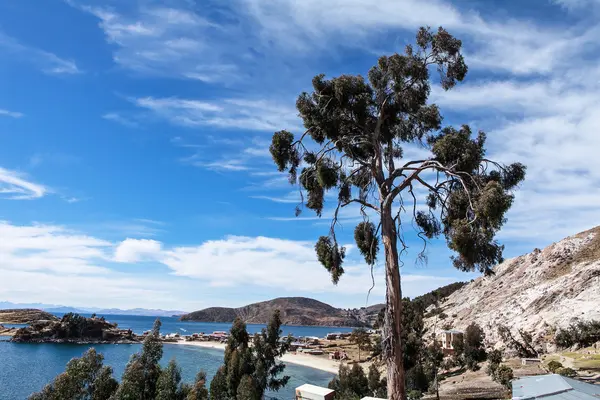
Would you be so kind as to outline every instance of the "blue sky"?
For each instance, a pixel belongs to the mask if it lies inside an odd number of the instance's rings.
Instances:
[[[321,221],[307,211],[298,219],[292,214],[299,195],[276,170],[267,151],[270,137],[277,129],[302,130],[294,108],[295,96],[308,89],[313,75],[365,74],[381,55],[403,50],[421,25],[443,26],[463,41],[469,73],[464,84],[447,93],[434,84],[431,97],[441,108],[446,124],[470,124],[489,133],[489,155],[502,162],[522,161],[530,169],[499,239],[506,245],[505,256],[513,257],[596,225],[599,219],[600,177],[599,144],[600,69],[598,61],[600,6],[599,0],[508,1],[483,1],[391,0],[305,0],[157,1],[19,0],[0,3],[0,221],[0,300],[91,306],[196,309],[214,305],[236,306],[277,296],[306,295],[343,307],[363,307],[371,283],[370,272],[350,245],[345,274],[337,288],[332,285],[325,270],[316,263],[311,245],[328,230],[329,205]],[[430,243],[428,265],[414,264],[420,245],[408,225],[405,232],[410,247],[402,270],[404,294],[414,296],[444,284],[478,276],[453,270],[443,241]],[[358,214],[356,208],[343,214],[341,240],[350,244]],[[384,289],[380,264],[375,269],[376,286],[369,304],[382,300]],[[423,148],[406,148],[407,156],[426,154]]]

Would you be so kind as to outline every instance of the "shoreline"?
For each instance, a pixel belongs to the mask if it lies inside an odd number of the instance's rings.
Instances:
[[[289,363],[315,369],[334,374],[338,373],[340,362],[326,358],[313,355],[289,352],[280,357],[282,362]],[[164,344],[180,345],[213,349],[224,351],[226,344],[214,342],[188,341],[178,341],[176,342],[164,342]]]

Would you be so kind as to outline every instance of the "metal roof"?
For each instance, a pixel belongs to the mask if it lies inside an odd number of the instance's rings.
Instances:
[[[296,392],[307,393],[321,395],[327,395],[335,392],[333,390],[309,384],[304,384],[296,388]]]
[[[532,376],[524,377],[517,380],[513,381],[513,400],[545,399],[552,400],[600,400],[600,386],[586,383],[555,374],[547,374],[549,375]]]

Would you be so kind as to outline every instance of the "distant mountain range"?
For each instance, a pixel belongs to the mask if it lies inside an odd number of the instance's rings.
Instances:
[[[214,307],[197,311],[181,316],[181,321],[214,322],[231,322],[239,315],[246,323],[255,324],[266,324],[274,310],[278,309],[281,314],[281,318],[284,325],[321,326],[345,326],[349,327],[368,326],[369,323],[364,312],[357,310],[343,310],[313,299],[301,297],[284,297],[236,308]]]
[[[68,306],[37,303],[22,303],[0,302],[0,309],[40,309],[50,313],[68,313],[70,312],[82,314],[86,314],[95,313],[99,315],[122,315],[145,316],[168,317],[186,314],[186,311],[174,310],[150,309],[137,308],[131,309],[121,309],[115,308],[105,309],[94,307],[77,308]]]

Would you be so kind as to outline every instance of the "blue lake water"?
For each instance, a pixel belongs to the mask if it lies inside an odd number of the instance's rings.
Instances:
[[[140,350],[141,345],[93,345],[47,344],[23,344],[0,342],[0,400],[16,400],[25,399],[32,393],[39,390],[65,369],[66,364],[71,358],[80,356],[90,347],[94,347],[105,356],[105,365],[113,366],[115,378],[119,379],[131,354]],[[182,369],[183,380],[191,383],[199,370],[204,369],[210,380],[223,360],[223,352],[215,349],[165,344],[162,363],[166,365],[170,359],[175,358]],[[276,393],[270,393],[271,398],[282,399],[294,399],[294,388],[305,383],[326,386],[333,375],[329,373],[288,363],[285,374],[292,376],[289,383],[283,390]],[[161,318],[162,325],[161,332],[189,334],[199,332],[228,331],[231,324],[184,322],[172,318]],[[106,316],[107,320],[118,323],[120,328],[129,328],[138,333],[150,329],[155,318],[134,316]],[[290,333],[296,336],[323,336],[329,332],[343,332],[352,330],[348,328],[283,326],[284,335]],[[248,331],[252,333],[260,331],[263,325],[248,325]]]

